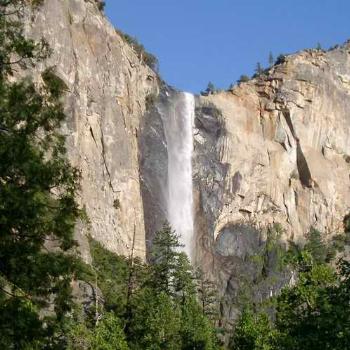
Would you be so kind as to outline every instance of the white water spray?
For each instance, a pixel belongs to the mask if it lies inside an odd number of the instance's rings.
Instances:
[[[183,93],[180,95],[176,96],[174,103],[168,114],[164,119],[165,133],[167,143],[168,157],[168,190],[167,207],[168,219],[172,227],[180,236],[180,241],[184,246],[183,251],[191,258],[193,247],[194,222],[193,215],[193,194],[192,171],[193,135],[193,128],[195,104],[194,95],[187,93]]]

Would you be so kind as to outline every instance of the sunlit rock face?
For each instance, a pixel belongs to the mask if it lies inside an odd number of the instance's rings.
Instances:
[[[135,236],[135,255],[145,257],[145,228],[139,176],[138,149],[138,134],[141,120],[146,110],[146,96],[156,93],[158,89],[156,75],[148,67],[141,63],[131,47],[125,43],[98,8],[96,1],[72,0],[46,0],[40,8],[30,15],[26,26],[27,32],[35,38],[45,38],[54,52],[52,56],[44,65],[39,65],[38,70],[42,71],[49,66],[55,66],[57,74],[68,86],[65,102],[67,121],[62,131],[67,137],[67,149],[70,160],[81,172],[81,189],[78,200],[85,209],[90,221],[89,225],[81,223],[77,228],[77,237],[82,247],[84,259],[89,259],[88,247],[84,238],[88,232],[107,248],[120,254],[129,254]]]
[[[205,266],[219,282],[223,294],[235,295],[239,288],[239,275],[236,265],[247,266],[246,259],[260,245],[256,242],[266,240],[266,227],[278,223],[283,226],[282,241],[293,240],[301,243],[312,225],[317,228],[328,237],[342,230],[342,219],[350,208],[350,184],[349,180],[350,166],[350,44],[327,52],[314,50],[304,51],[288,57],[285,62],[270,69],[267,75],[241,84],[230,91],[203,97],[197,98],[194,163],[197,245],[197,261]],[[255,235],[246,228],[236,231],[241,224],[259,231]]]

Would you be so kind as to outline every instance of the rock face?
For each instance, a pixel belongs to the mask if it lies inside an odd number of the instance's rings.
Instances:
[[[194,133],[194,186],[196,242],[196,261],[208,275],[217,280],[224,299],[223,309],[228,318],[234,318],[237,310],[230,306],[242,289],[242,282],[247,274],[257,281],[259,275],[255,262],[250,259],[263,251],[267,269],[264,273],[276,282],[260,281],[254,293],[255,298],[263,298],[274,293],[284,284],[289,282],[292,276],[280,274],[272,268],[276,256],[274,252],[266,252],[269,226],[278,224],[282,246],[289,239],[302,243],[306,233],[312,225],[329,236],[342,230],[342,218],[350,209],[350,137],[350,43],[342,47],[326,52],[318,50],[304,51],[288,57],[263,75],[240,85],[229,91],[207,96],[196,97],[196,113]],[[73,164],[81,170],[82,177],[79,201],[86,209],[91,224],[79,223],[77,233],[85,259],[89,261],[89,252],[85,237],[88,232],[108,249],[121,254],[128,254],[134,241],[136,254],[145,258],[146,244],[165,219],[164,197],[167,175],[167,147],[161,114],[163,109],[168,109],[177,92],[159,83],[156,74],[141,62],[133,50],[106,20],[94,0],[46,0],[40,9],[29,16],[26,26],[28,34],[36,38],[45,37],[53,50],[52,58],[38,67],[36,78],[48,67],[55,66],[57,73],[68,87],[65,103],[68,120],[62,131],[67,135],[68,154]],[[160,93],[157,102],[149,98]]]
[[[197,237],[197,261],[206,262],[206,270],[211,272],[219,282],[223,295],[233,296],[238,292],[240,276],[247,274],[247,257],[254,255],[266,241],[266,228],[277,223],[283,227],[281,241],[293,240],[302,243],[311,226],[327,234],[326,239],[342,230],[342,219],[350,208],[350,137],[350,43],[342,47],[326,52],[314,50],[301,52],[287,57],[285,62],[275,66],[266,74],[246,83],[242,83],[230,91],[198,98],[195,137],[195,177]]]
[[[69,86],[66,98],[66,112],[68,119],[63,131],[67,136],[67,149],[72,164],[80,169],[82,177],[79,201],[85,208],[90,221],[90,225],[78,224],[77,236],[81,244],[84,258],[89,261],[88,249],[84,237],[89,229],[90,234],[107,248],[117,253],[128,254],[135,234],[135,254],[145,257],[145,238],[144,219],[139,177],[138,152],[138,133],[141,119],[146,110],[146,97],[157,92],[157,79],[155,73],[142,64],[130,46],[125,43],[121,37],[98,9],[98,5],[95,1],[73,0],[66,1],[56,0],[46,0],[39,10],[32,13],[26,28],[30,36],[37,38],[45,37],[53,51],[53,56],[42,66],[38,65],[41,72],[47,67],[55,66],[57,75]]]
[[[206,188],[202,195],[209,195],[209,188],[213,187],[213,196],[219,196],[214,203],[207,199],[203,205],[209,206],[206,211],[214,214],[214,237],[217,237],[225,226],[233,222],[252,221],[264,226],[276,222],[283,224],[286,230],[286,237],[300,240],[311,224],[322,231],[333,233],[340,229],[339,224],[349,208],[350,202],[349,182],[350,126],[350,87],[349,83],[350,65],[349,45],[325,53],[320,51],[307,51],[288,57],[285,63],[275,66],[267,75],[242,84],[230,92],[200,98],[198,102],[197,131],[196,140],[198,155],[195,161],[198,174],[201,180],[201,189]],[[201,173],[207,168],[204,163],[206,150],[217,153],[210,158],[216,167],[210,174]],[[218,111],[219,117],[210,111]],[[224,195],[218,194],[221,188]],[[203,183],[204,178],[208,184]]]

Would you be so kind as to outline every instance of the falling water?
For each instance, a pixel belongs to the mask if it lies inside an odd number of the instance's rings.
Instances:
[[[193,195],[192,172],[193,134],[193,127],[195,103],[193,95],[188,93],[182,93],[175,96],[172,106],[168,111],[168,115],[164,118],[165,134],[167,143],[168,157],[168,190],[167,207],[168,219],[172,227],[180,236],[180,242],[184,245],[183,249],[191,259],[193,244],[193,234],[194,230],[193,215]]]

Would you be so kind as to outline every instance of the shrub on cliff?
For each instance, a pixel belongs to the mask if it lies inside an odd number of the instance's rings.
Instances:
[[[98,8],[102,13],[104,11],[106,3],[104,2],[106,1],[97,0],[97,4]]]
[[[116,29],[116,32],[122,37],[124,41],[130,45],[134,50],[141,61],[143,62],[153,70],[153,71],[158,72],[159,68],[159,64],[158,60],[156,56],[146,51],[145,47],[139,42],[137,38],[131,36],[121,31]]]
[[[275,64],[275,65],[279,65],[285,63],[286,61],[286,55],[280,54],[277,58]]]
[[[247,75],[241,75],[237,82],[240,83],[248,82],[250,79]]]

